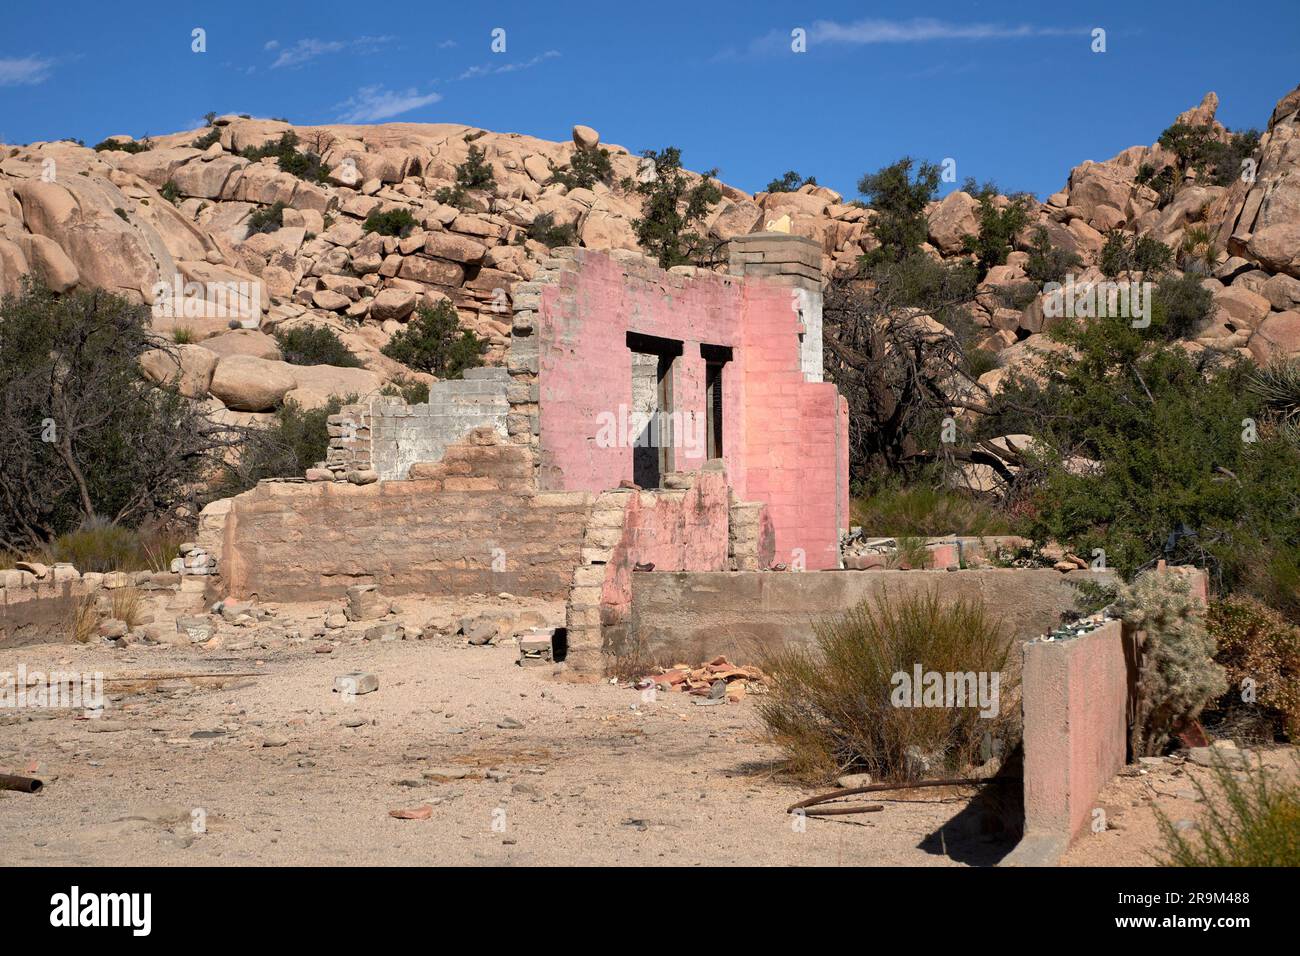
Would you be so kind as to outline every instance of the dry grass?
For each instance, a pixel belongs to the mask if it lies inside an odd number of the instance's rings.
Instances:
[[[100,616],[93,596],[87,596],[78,601],[70,615],[67,626],[69,637],[75,642],[85,644],[90,642],[99,624]]]
[[[918,773],[917,754],[929,761],[931,773],[943,770],[960,771],[977,763],[986,735],[1001,742],[1008,753],[1019,737],[1018,699],[1019,671],[1010,659],[1011,639],[1002,625],[978,602],[963,600],[944,602],[934,591],[891,601],[886,594],[839,617],[817,622],[814,648],[792,646],[768,657],[761,665],[774,682],[758,709],[773,742],[785,752],[788,770],[806,781],[821,783],[847,770],[865,770],[879,779],[904,780]],[[899,707],[892,702],[897,672],[911,676],[916,663],[925,671],[1000,674],[1000,707],[995,717],[981,719],[978,707]]]
[[[1165,840],[1168,856],[1160,862],[1166,865],[1192,867],[1300,867],[1300,786],[1294,778],[1284,779],[1266,768],[1258,768],[1244,772],[1241,778],[1220,761],[1213,769],[1217,794],[1209,792],[1199,780],[1194,783],[1207,809],[1198,823],[1196,834],[1190,838],[1179,832],[1166,816],[1157,810],[1157,820]]]
[[[123,621],[132,628],[138,625],[143,615],[143,596],[139,590],[133,587],[113,589],[110,593],[110,614],[115,619]]]

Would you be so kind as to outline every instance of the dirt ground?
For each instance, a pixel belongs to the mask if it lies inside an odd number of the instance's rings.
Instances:
[[[315,636],[332,604],[276,607],[274,621],[240,629],[223,625],[212,649],[194,645],[37,645],[0,651],[0,671],[71,671],[116,677],[215,672],[256,676],[107,683],[104,716],[86,720],[81,710],[0,710],[0,772],[39,776],[47,785],[36,795],[0,791],[0,861],[8,865],[475,865],[989,865],[1015,842],[989,835],[971,791],[920,791],[871,815],[795,821],[784,808],[813,792],[788,784],[773,772],[777,752],[763,741],[753,699],[705,707],[688,695],[659,693],[653,702],[629,688],[561,679],[548,667],[519,667],[514,642],[470,647],[461,636],[397,641],[363,641],[361,624]],[[1086,839],[1071,852],[1068,863],[1143,865],[1157,841],[1145,778],[1123,778],[1105,796],[1117,829]],[[379,690],[349,698],[333,691],[335,677],[355,671],[375,673]],[[433,602],[403,602],[398,617],[416,633],[432,613],[451,611]],[[1170,815],[1195,814],[1195,803],[1184,807],[1175,773],[1159,771],[1173,780]],[[426,819],[394,819],[389,811],[426,808]]]

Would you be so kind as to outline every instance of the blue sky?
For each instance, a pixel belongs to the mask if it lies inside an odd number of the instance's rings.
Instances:
[[[1153,141],[1174,116],[1212,89],[1221,96],[1220,119],[1231,127],[1264,126],[1275,100],[1300,82],[1300,2],[1271,0],[1236,6],[1199,0],[1060,4],[1037,2],[825,3],[712,0],[708,3],[419,3],[241,0],[197,4],[141,0],[50,3],[7,3],[0,17],[0,143],[76,137],[92,144],[113,133],[161,134],[196,125],[207,110],[285,117],[297,123],[368,121],[455,122],[561,140],[580,122],[630,150],[678,145],[689,168],[718,167],[723,180],[752,191],[791,167],[853,197],[858,176],[906,154],[933,160],[956,159],[958,178],[994,179],[1004,189],[1049,194],[1062,186],[1070,166]],[[807,52],[791,51],[791,30],[806,30]],[[1106,53],[1091,52],[1093,28],[1106,30]],[[194,28],[206,30],[206,53],[191,51]],[[491,49],[496,29],[505,30],[505,51]]]

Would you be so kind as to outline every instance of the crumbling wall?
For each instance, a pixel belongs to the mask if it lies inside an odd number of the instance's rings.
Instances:
[[[631,605],[632,579],[651,572],[636,572],[637,564],[656,572],[687,569],[724,570],[730,561],[729,492],[725,474],[719,469],[694,473],[673,473],[665,482],[679,486],[649,491],[622,488],[604,492],[596,501],[582,547],[583,564],[576,571],[567,614],[568,662],[574,669],[599,673],[608,670],[613,660],[628,654],[624,636]]]
[[[72,641],[72,619],[79,606],[104,591],[133,587],[146,591],[162,590],[200,594],[203,589],[203,577],[173,572],[81,572],[66,563],[51,567],[41,579],[29,572],[11,569],[0,570],[0,648],[37,643],[59,643]]]
[[[672,366],[670,385],[678,436],[670,449],[671,471],[696,471],[705,464],[706,347],[730,349],[731,357],[722,370],[722,459],[738,498],[766,503],[772,523],[776,561],[814,569],[839,567],[838,534],[848,526],[847,406],[833,384],[820,381],[820,280],[811,264],[816,245],[798,237],[772,235],[755,243],[739,240],[753,259],[735,259],[733,277],[682,267],[665,272],[640,255],[562,249],[533,282],[518,287],[510,363],[517,387],[512,403],[511,436],[530,431],[537,453],[539,487],[599,491],[633,477],[634,448],[625,439],[623,423],[636,405],[629,334],[681,345]]]
[[[226,593],[242,598],[255,594],[265,601],[316,600],[341,596],[352,583],[376,583],[385,593],[476,594],[503,592],[555,600],[567,598],[595,495],[581,492],[533,492],[530,479],[531,451],[527,446],[502,445],[495,429],[487,425],[448,449],[441,462],[417,466],[411,479],[359,485],[342,482],[265,482],[231,500],[222,528],[221,565]]]
[[[381,479],[405,479],[413,463],[439,461],[448,447],[479,426],[489,425],[504,439],[506,435],[508,373],[503,368],[466,369],[462,380],[436,382],[430,386],[429,402],[408,406],[399,399],[379,399],[363,404],[345,406],[329,421],[330,445],[324,465],[339,478],[351,471],[374,470]]]

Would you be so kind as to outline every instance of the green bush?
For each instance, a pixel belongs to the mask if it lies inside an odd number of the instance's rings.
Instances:
[[[1183,171],[1193,171],[1215,185],[1230,186],[1242,172],[1241,163],[1258,148],[1260,133],[1254,129],[1238,132],[1229,131],[1228,142],[1217,140],[1212,126],[1175,123],[1160,134],[1159,143],[1176,155],[1179,167]]]
[[[1107,235],[1099,260],[1101,271],[1108,277],[1113,278],[1124,272],[1134,272],[1159,274],[1168,270],[1172,264],[1173,252],[1168,246],[1148,236],[1129,235],[1119,230],[1111,230]]]
[[[931,537],[951,534],[977,536],[1009,534],[1010,522],[1001,511],[966,494],[922,484],[903,486],[888,484],[855,501],[853,506],[854,522],[872,536],[910,536]]]
[[[1300,787],[1294,780],[1277,777],[1274,772],[1265,768],[1246,770],[1244,781],[1221,760],[1212,769],[1216,786],[1211,791],[1198,780],[1193,780],[1201,801],[1206,808],[1193,837],[1186,836],[1157,808],[1157,820],[1166,844],[1167,855],[1158,861],[1164,865],[1186,867],[1300,867]]]
[[[795,192],[805,185],[818,185],[815,177],[804,177],[794,170],[789,170],[781,177],[770,181],[764,190],[769,193]]]
[[[398,378],[384,386],[381,390],[382,395],[401,398],[405,404],[410,405],[424,404],[429,401],[430,387],[428,383],[414,379],[406,378]]]
[[[1040,284],[1062,282],[1068,273],[1082,265],[1082,260],[1076,253],[1058,248],[1052,245],[1049,234],[1044,227],[1039,226],[1034,232],[1025,269],[1027,277]]]
[[[148,140],[140,141],[123,141],[107,139],[95,145],[94,151],[120,151],[133,154],[151,150],[152,146]]]
[[[84,290],[57,296],[30,280],[19,294],[0,299],[0,433],[6,437],[0,460],[0,547],[23,549],[40,546],[97,518],[128,526],[191,502],[194,475],[203,473],[218,456],[223,443],[219,431],[200,406],[168,388],[153,385],[143,375],[138,361],[142,352],[159,347],[148,308],[103,291]]]
[[[612,181],[614,173],[608,149],[601,147],[591,149],[577,148],[574,152],[568,165],[562,168],[551,164],[551,176],[547,184],[557,183],[565,186],[570,190],[581,188],[590,189],[598,182],[608,184]]]
[[[537,215],[529,225],[526,234],[527,238],[540,242],[550,248],[562,246],[575,246],[579,243],[576,227],[572,224],[556,225],[553,213],[542,213]]]
[[[179,188],[172,180],[168,180],[159,190],[160,197],[174,205],[178,205],[179,200],[182,198]]]
[[[1185,275],[1165,275],[1153,289],[1152,308],[1152,327],[1169,341],[1173,341],[1188,337],[1209,320],[1213,310],[1213,294],[1203,286],[1199,276],[1190,273]]]
[[[327,181],[330,169],[316,152],[298,150],[299,140],[297,135],[292,129],[284,132],[279,140],[270,142],[260,147],[248,147],[240,153],[243,157],[255,162],[267,157],[275,157],[279,168],[283,171],[309,182],[323,183]]]
[[[1167,573],[1150,573],[1139,577],[1134,584],[1119,587],[1114,607],[1128,626],[1146,633],[1138,654],[1137,711],[1130,728],[1130,745],[1134,757],[1162,755],[1173,733],[1180,727],[1198,718],[1204,708],[1223,694],[1227,687],[1224,669],[1214,662],[1215,644],[1205,625],[1203,608],[1199,600],[1191,594],[1189,581],[1185,576]]]
[[[363,367],[361,360],[349,350],[333,330],[325,326],[300,326],[285,330],[278,330],[273,334],[287,363],[304,366],[325,365],[356,368]]]
[[[257,234],[274,232],[283,227],[283,216],[286,205],[282,202],[278,201],[270,206],[254,210],[248,217],[247,224],[249,236]]]
[[[141,527],[131,528],[97,518],[88,520],[79,528],[55,538],[46,549],[43,556],[50,562],[69,562],[81,572],[150,571],[167,571],[183,537],[182,532],[156,523],[148,523]]]
[[[1013,246],[1015,237],[1027,224],[1029,217],[1029,200],[1022,196],[1012,197],[1003,208],[999,208],[995,188],[988,184],[987,190],[982,193],[978,215],[979,231],[977,235],[967,235],[964,239],[966,251],[976,257],[979,267],[979,275],[981,280],[992,267],[1005,264]]]
[[[406,237],[420,225],[410,211],[404,208],[393,208],[382,212],[376,209],[370,213],[363,225],[363,230],[368,233],[376,233],[383,236]]]
[[[413,318],[388,341],[381,351],[384,355],[413,369],[429,373],[444,379],[460,378],[465,369],[481,365],[488,344],[480,339],[471,331],[460,329],[457,312],[448,300],[442,300],[435,308],[421,307]]]
[[[191,144],[192,148],[206,151],[221,140],[221,132],[220,128],[214,126],[194,140]]]
[[[815,645],[810,649],[792,643],[761,662],[772,682],[767,695],[759,701],[758,712],[773,742],[783,751],[789,770],[810,783],[822,783],[840,773],[862,770],[881,780],[906,780],[919,774],[922,762],[929,762],[931,771],[961,772],[976,762],[987,732],[1010,752],[1020,735],[1016,724],[1018,672],[1011,668],[1011,641],[1001,622],[994,619],[980,602],[961,599],[947,603],[931,592],[893,600],[883,593],[873,602],[865,602],[845,614],[815,623]],[[987,674],[999,676],[997,715],[982,719],[977,707],[927,706],[895,706],[899,673],[912,677],[916,663],[926,672]]]
[[[496,185],[492,167],[486,160],[486,153],[481,149],[472,145],[468,149],[467,162],[455,166],[455,185],[451,187],[444,187],[435,192],[435,198],[438,202],[464,209],[468,191],[485,191],[493,189]]]
[[[912,176],[913,158],[906,157],[860,179],[858,188],[870,207],[878,212],[873,229],[880,246],[862,256],[862,265],[868,267],[891,262],[897,262],[915,255],[928,236],[928,224],[924,213],[926,205],[933,200],[940,182],[940,171],[937,165],[926,162],[917,163],[916,175]]]
[[[309,468],[326,458],[329,443],[328,417],[338,413],[343,406],[357,402],[357,395],[343,397],[333,396],[320,408],[304,409],[290,398],[282,405],[269,427],[246,429],[238,455],[231,460],[224,462],[213,483],[213,493],[219,497],[229,497],[254,487],[258,481],[270,478],[299,477]]]
[[[706,170],[693,185],[682,166],[680,149],[671,145],[662,151],[646,150],[642,152],[642,170],[653,171],[653,176],[644,176],[630,186],[643,198],[643,215],[633,220],[632,226],[642,247],[657,258],[662,268],[707,261],[719,247],[699,231],[708,210],[722,199],[721,191],[715,180],[717,169]]]

